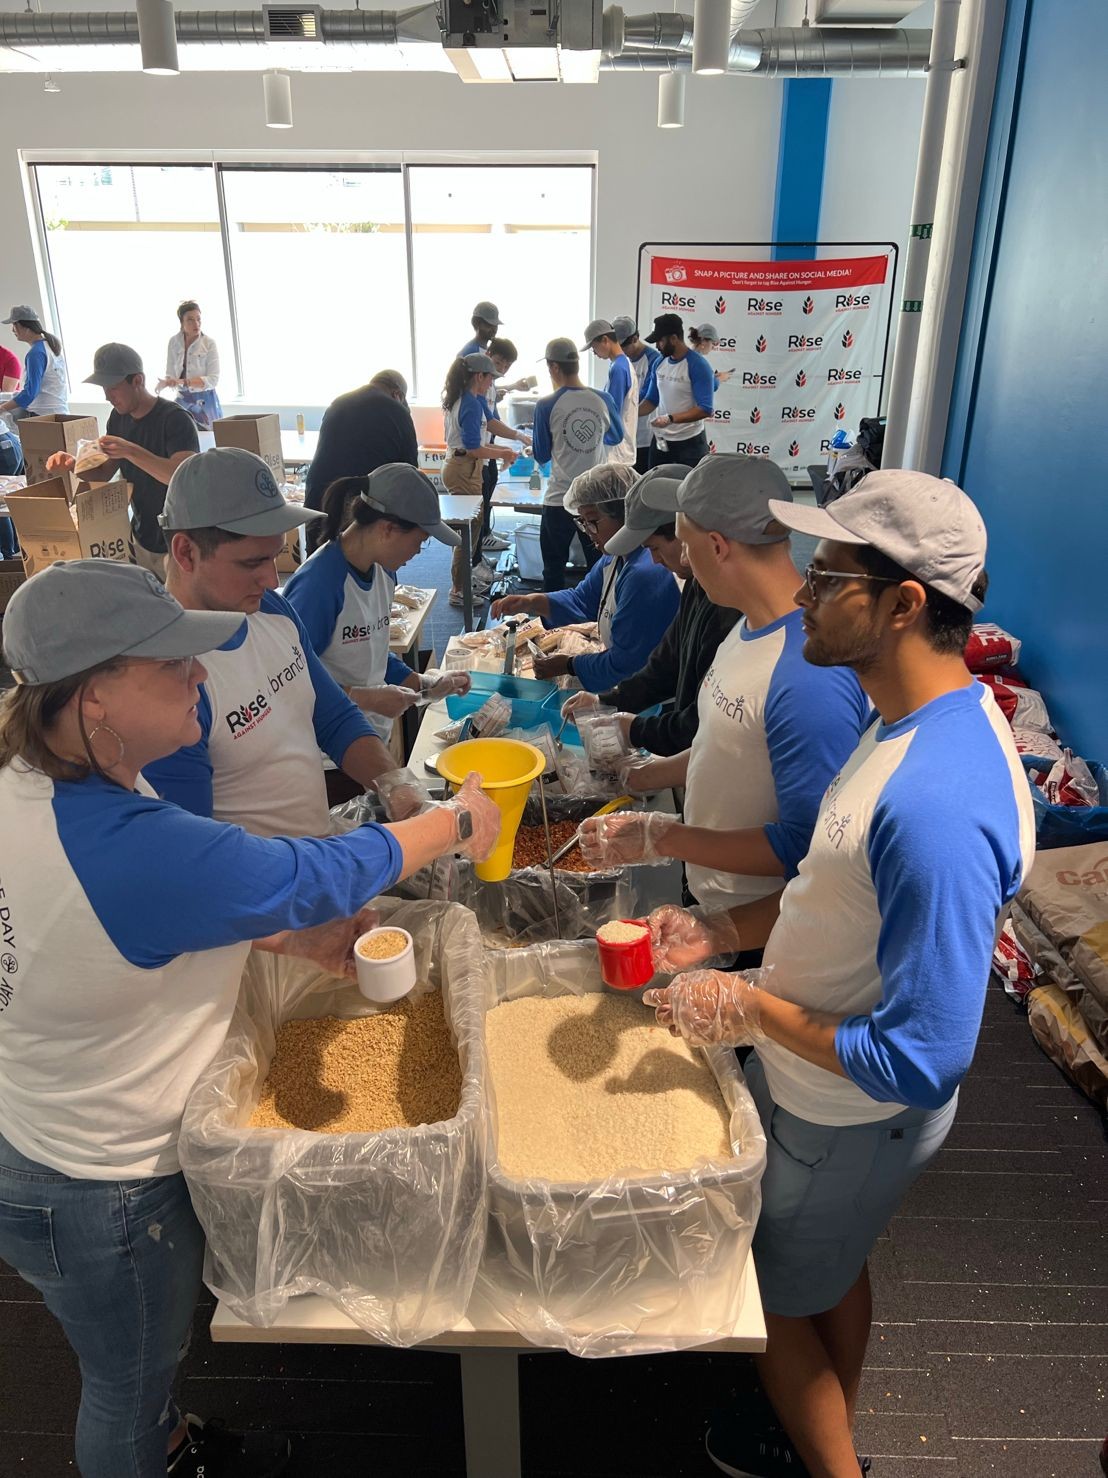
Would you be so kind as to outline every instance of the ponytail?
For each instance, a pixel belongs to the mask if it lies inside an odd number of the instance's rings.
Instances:
[[[442,406],[445,411],[449,411],[460,399],[469,387],[473,375],[466,367],[462,359],[458,358],[452,362],[447,374],[442,395]]]
[[[37,320],[27,319],[17,321],[21,326],[29,331],[42,336],[54,356],[60,356],[62,351],[61,343],[57,336],[46,330]]]
[[[371,507],[360,496],[370,491],[368,475],[342,477],[329,484],[322,497],[322,510],[325,517],[316,541],[316,548],[336,540],[351,523],[366,526],[385,520],[406,532],[414,530],[417,524]]]

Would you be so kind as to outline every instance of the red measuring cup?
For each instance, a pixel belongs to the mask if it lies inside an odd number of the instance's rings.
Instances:
[[[638,926],[642,932],[635,938],[624,942],[606,941],[597,934],[597,940],[602,978],[611,987],[624,990],[635,989],[648,983],[655,974],[649,928],[641,918],[617,921],[632,926]]]

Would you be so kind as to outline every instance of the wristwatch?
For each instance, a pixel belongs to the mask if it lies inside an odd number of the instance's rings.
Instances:
[[[568,675],[575,676],[574,659],[572,656],[566,657],[566,672]]]
[[[473,821],[472,814],[469,809],[456,810],[456,841],[465,841],[471,838],[473,834]]]

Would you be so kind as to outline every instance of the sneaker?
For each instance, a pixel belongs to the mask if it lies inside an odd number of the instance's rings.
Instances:
[[[203,1422],[191,1413],[185,1417],[188,1434],[187,1439],[168,1460],[167,1473],[173,1478],[261,1478],[274,1478],[285,1470],[291,1456],[291,1442],[283,1433],[263,1431],[239,1431],[226,1427],[218,1418]]]
[[[480,585],[489,585],[499,578],[498,573],[487,561],[483,560],[476,565],[472,567],[472,580],[475,586]]]
[[[706,1434],[705,1445],[708,1456],[717,1468],[735,1478],[809,1478],[809,1471],[783,1431],[765,1432],[752,1430],[748,1421],[727,1417],[716,1417]]]
[[[494,533],[490,533],[483,539],[481,547],[483,552],[492,553],[497,553],[505,551],[510,547],[509,541]]]

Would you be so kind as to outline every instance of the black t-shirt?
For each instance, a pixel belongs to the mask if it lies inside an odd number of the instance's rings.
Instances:
[[[338,477],[365,475],[383,465],[394,462],[418,465],[418,445],[413,421],[409,409],[380,389],[367,385],[338,397],[328,408],[321,424],[318,447],[309,467],[306,480],[306,506],[319,509],[327,486]]]
[[[200,449],[196,424],[181,407],[163,398],[157,398],[155,404],[145,416],[139,419],[113,411],[107,421],[107,434],[131,441],[157,457],[169,457],[180,451],[196,452]],[[124,458],[119,463],[121,476],[132,485],[132,530],[134,538],[149,552],[166,553],[167,546],[157,520],[164,507],[167,485]]]

